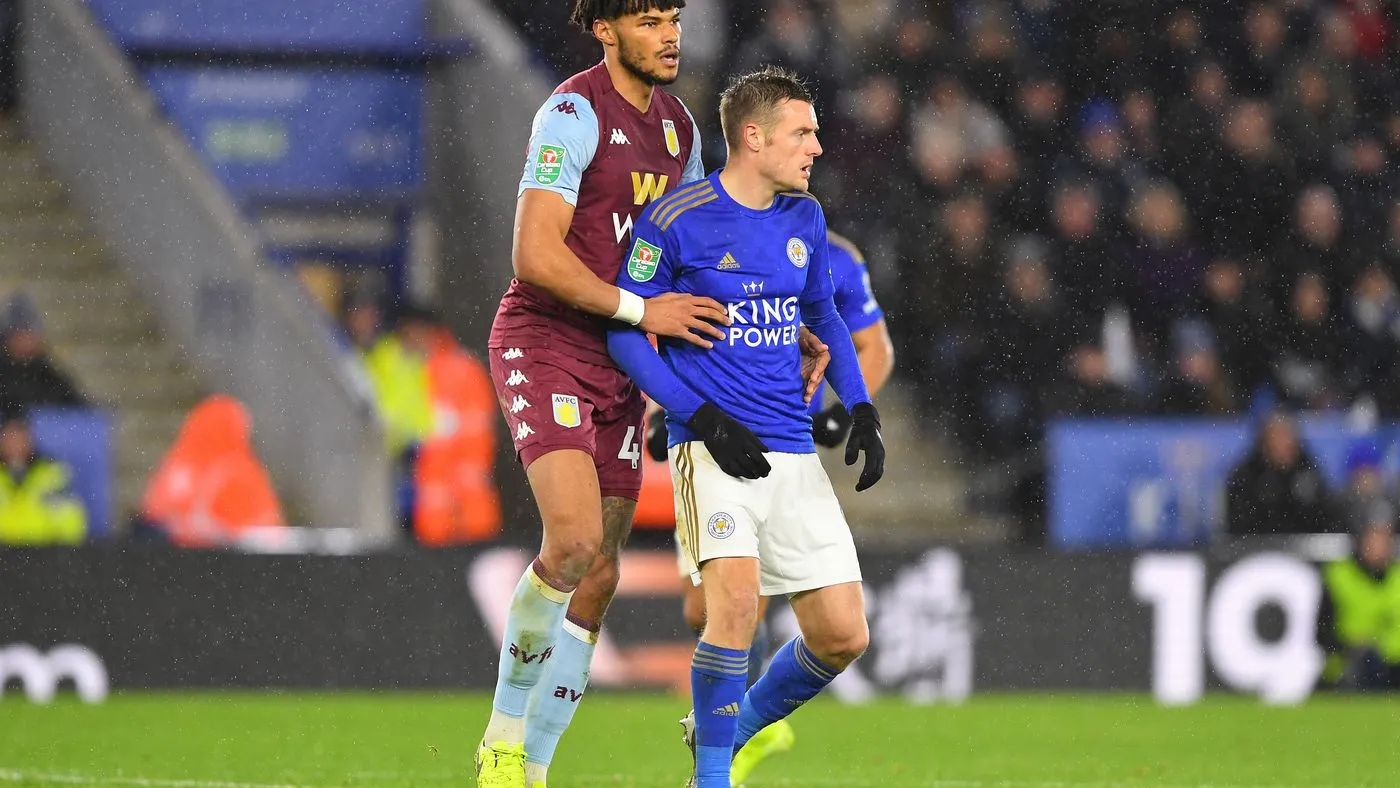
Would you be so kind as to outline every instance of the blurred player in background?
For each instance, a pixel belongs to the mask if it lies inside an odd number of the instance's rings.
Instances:
[[[515,278],[500,304],[489,339],[489,363],[496,392],[541,515],[545,532],[539,555],[521,579],[512,598],[491,716],[476,755],[478,785],[543,788],[554,749],[583,692],[598,631],[617,584],[617,555],[629,531],[639,487],[643,407],[639,391],[608,358],[604,332],[609,318],[704,348],[723,337],[728,318],[718,301],[686,294],[661,294],[645,300],[613,285],[636,215],[652,200],[704,174],[696,125],[682,102],[656,87],[673,83],[679,72],[682,0],[576,0],[571,20],[602,44],[603,61],[563,82],[536,113],[518,194],[512,258]]]
[[[800,378],[799,325],[804,324],[831,347],[831,384],[852,415],[845,462],[866,456],[857,491],[872,487],[883,474],[884,452],[877,413],[866,390],[853,343],[834,303],[825,220],[818,202],[807,192],[811,165],[821,153],[812,98],[800,81],[780,69],[768,68],[736,79],[721,97],[721,119],[730,156],[724,169],[659,201],[644,213],[618,283],[642,296],[677,289],[723,299],[732,320],[726,339],[707,352],[689,352],[683,344],[663,339],[654,350],[639,330],[613,326],[608,347],[621,366],[666,410],[673,480],[678,493],[677,534],[692,573],[701,575],[708,618],[692,662],[695,770],[691,783],[699,788],[730,788],[732,756],[755,734],[815,696],[865,649],[868,642],[859,565],[850,531],[815,451],[810,415]],[[747,694],[748,657],[761,595],[788,594],[803,634],[784,646]]]
[[[836,309],[850,332],[866,387],[872,399],[888,380],[893,370],[894,352],[883,312],[873,292],[863,255],[852,241],[828,229],[828,250]],[[753,737],[735,757],[731,776],[735,784],[743,783],[756,765],[770,755],[790,748],[796,737],[786,720],[780,720]],[[850,428],[850,413],[839,401],[823,408],[824,385],[810,401],[813,440],[819,447],[834,448],[844,441]],[[749,680],[756,681],[773,649],[770,631],[766,624],[767,597],[760,598],[755,632],[750,651]],[[666,462],[668,451],[668,433],[663,409],[651,402],[649,406],[646,446],[649,456],[657,462]],[[704,593],[698,585],[687,582],[683,595],[683,615],[687,626],[699,636],[705,625]],[[677,549],[684,566],[685,560],[678,544]]]

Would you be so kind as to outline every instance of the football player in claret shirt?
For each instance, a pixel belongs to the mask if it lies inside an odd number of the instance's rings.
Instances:
[[[644,213],[617,282],[640,296],[678,290],[723,301],[731,321],[721,342],[702,352],[664,337],[654,349],[637,329],[614,325],[607,342],[616,361],[666,410],[677,511],[677,537],[704,592],[708,617],[691,665],[696,788],[730,788],[732,756],[753,736],[820,693],[868,644],[859,564],[850,530],[817,455],[800,371],[799,329],[804,324],[831,349],[829,381],[852,417],[845,458],[849,465],[866,455],[857,491],[872,487],[883,475],[884,455],[878,415],[868,396],[850,334],[834,303],[825,218],[815,198],[806,191],[813,162],[821,154],[815,112],[806,87],[790,73],[771,67],[737,78],[722,94],[720,113],[729,155],[725,168],[658,201]],[[744,691],[759,596],[787,595],[803,634],[783,646],[751,690]]]
[[[497,310],[489,341],[489,364],[497,395],[519,458],[524,465],[545,528],[540,553],[519,581],[511,601],[491,717],[476,756],[479,785],[543,788],[556,744],[584,691],[597,632],[617,584],[617,556],[629,530],[640,485],[643,401],[636,387],[613,363],[605,347],[606,325],[613,320],[704,348],[723,337],[729,318],[714,299],[686,294],[661,294],[645,299],[613,285],[637,216],[649,202],[704,175],[695,123],[681,102],[658,87],[675,81],[679,69],[682,0],[575,0],[573,21],[602,44],[603,61],[561,83],[535,114],[518,192],[512,259],[515,278]]]

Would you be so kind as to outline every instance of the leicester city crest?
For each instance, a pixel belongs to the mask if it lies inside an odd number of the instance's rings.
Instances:
[[[793,265],[799,268],[803,268],[807,264],[809,257],[809,251],[807,245],[801,238],[796,237],[792,237],[787,240],[786,249],[787,257]]]
[[[707,525],[707,529],[710,535],[717,539],[724,539],[729,537],[735,530],[735,522],[732,516],[724,512],[718,512],[708,519]]]

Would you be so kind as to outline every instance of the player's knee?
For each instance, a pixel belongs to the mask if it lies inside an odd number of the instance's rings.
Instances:
[[[615,595],[620,579],[619,561],[617,556],[603,554],[598,556],[589,573],[586,583],[590,588],[592,595],[604,602],[610,602]]]
[[[865,626],[851,627],[848,631],[830,634],[816,643],[808,642],[807,644],[817,658],[830,667],[843,670],[865,653],[869,645],[869,632]]]
[[[577,586],[589,572],[593,565],[600,549],[601,535],[596,537],[590,536],[571,536],[566,538],[549,540],[541,554],[547,566],[557,572],[562,580],[572,586]]]
[[[704,627],[707,634],[714,632],[723,634],[725,640],[740,641],[751,639],[757,620],[758,597],[749,589],[734,588],[716,592],[708,592],[705,601],[706,610],[702,610],[701,616],[704,620]]]

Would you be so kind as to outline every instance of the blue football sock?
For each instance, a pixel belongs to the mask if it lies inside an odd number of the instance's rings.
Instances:
[[[734,750],[736,752],[758,732],[768,725],[787,716],[798,707],[820,693],[841,672],[820,662],[806,646],[800,636],[784,645],[774,657],[765,673],[744,696],[738,721]]]
[[[562,626],[562,634],[555,646],[550,668],[546,678],[538,683],[530,695],[529,713],[526,719],[526,750],[528,763],[546,767],[550,764],[560,738],[568,727],[579,705],[588,682],[591,661],[597,642],[597,633],[566,618]]]
[[[487,741],[524,741],[523,722],[531,689],[540,681],[551,658],[571,594],[552,585],[544,579],[546,572],[541,562],[537,559],[524,573],[513,594],[499,659],[498,679],[493,702],[493,713],[485,737]]]
[[[691,678],[696,740],[696,775],[698,788],[730,788],[729,778],[738,717],[746,683],[748,652],[710,645],[702,640],[697,646],[692,661]]]

